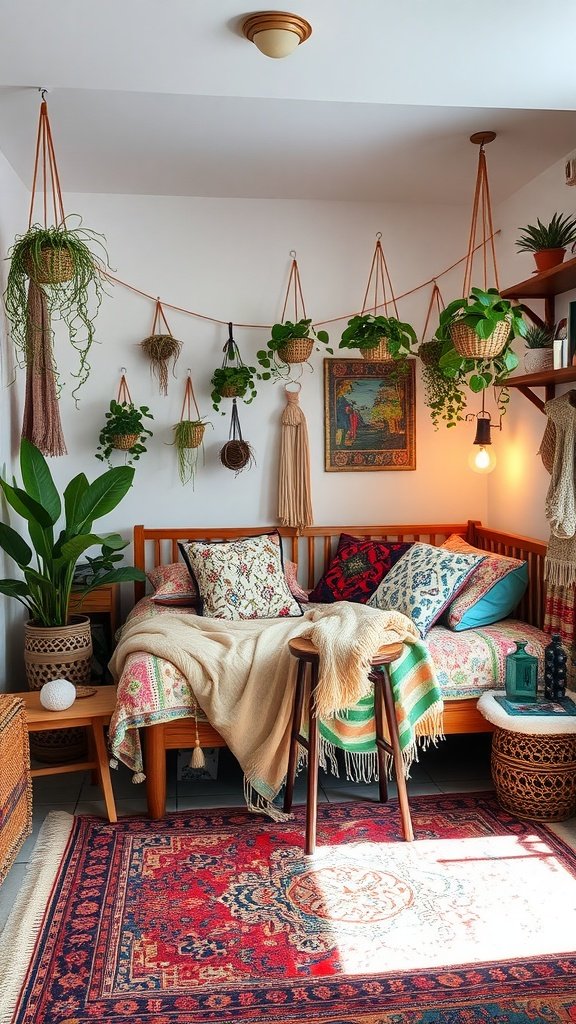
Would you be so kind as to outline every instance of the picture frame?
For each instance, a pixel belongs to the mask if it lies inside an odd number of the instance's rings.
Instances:
[[[324,359],[325,442],[325,472],[407,471],[416,470],[415,393],[415,361],[409,358],[402,367],[396,361],[374,362],[356,359]]]

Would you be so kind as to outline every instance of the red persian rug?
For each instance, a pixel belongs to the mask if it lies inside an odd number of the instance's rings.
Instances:
[[[519,821],[500,809],[490,794],[414,797],[411,802],[416,841],[409,845],[400,839],[397,806],[366,803],[319,805],[318,851],[311,859],[303,856],[303,809],[290,822],[278,823],[237,810],[179,813],[159,822],[136,817],[111,825],[97,818],[75,818],[51,891],[47,894],[30,963],[15,991],[13,974],[21,958],[12,920],[7,927],[11,950],[0,953],[0,991],[6,992],[0,1021],[27,1024],[268,1024],[327,1022],[331,1024],[507,1024],[576,1022],[576,856],[545,827]],[[34,913],[35,892],[25,891],[23,911]],[[45,862],[50,844],[44,839],[40,857]],[[12,985],[12,1009],[5,997]]]

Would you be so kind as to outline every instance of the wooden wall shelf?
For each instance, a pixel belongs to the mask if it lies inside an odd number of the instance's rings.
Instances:
[[[545,321],[550,324],[555,324],[554,304],[554,296],[576,288],[576,256],[546,271],[532,275],[529,279],[505,289],[501,293],[504,298],[513,299],[537,298],[545,300]]]
[[[509,377],[501,382],[501,386],[517,389],[543,412],[545,402],[551,399],[555,396],[556,385],[576,382],[576,366],[566,367],[567,368],[549,370],[528,374]],[[545,387],[545,399],[543,400],[532,391],[532,387]]]

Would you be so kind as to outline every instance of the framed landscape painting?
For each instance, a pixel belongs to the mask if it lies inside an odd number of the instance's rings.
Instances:
[[[414,360],[408,360],[406,373],[401,372],[393,361],[371,362],[356,358],[352,359],[324,359],[325,408],[325,470],[329,472],[414,470],[416,466],[415,421],[415,377]]]

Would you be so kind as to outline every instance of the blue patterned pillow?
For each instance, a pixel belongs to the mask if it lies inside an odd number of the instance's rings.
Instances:
[[[414,543],[389,572],[367,603],[370,606],[385,610],[394,609],[410,617],[423,637],[460,590],[485,556],[456,553],[440,547],[423,543]]]

